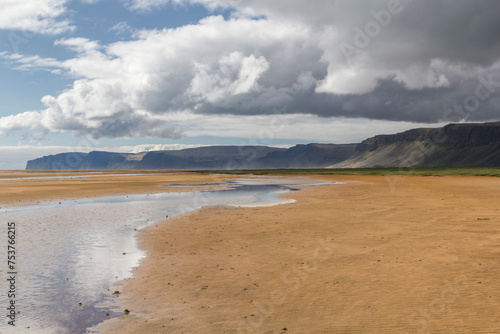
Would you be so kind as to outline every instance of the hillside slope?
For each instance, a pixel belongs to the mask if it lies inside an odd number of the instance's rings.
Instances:
[[[472,124],[450,124],[442,128],[430,129],[415,129],[392,135],[379,135],[365,140],[357,146],[355,153],[348,159],[338,164],[335,164],[329,167],[340,168],[413,167],[500,167],[500,122],[494,123]]]

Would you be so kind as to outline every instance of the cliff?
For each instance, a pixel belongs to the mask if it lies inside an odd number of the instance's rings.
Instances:
[[[500,167],[500,122],[494,123],[472,124],[450,124],[442,128],[428,129],[415,129],[392,135],[379,135],[365,140],[358,145],[353,156],[343,162],[330,166],[337,168],[363,168],[386,167],[401,167],[405,168],[416,167]]]

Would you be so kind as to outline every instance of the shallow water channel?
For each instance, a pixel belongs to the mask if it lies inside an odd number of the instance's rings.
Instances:
[[[8,325],[6,308],[10,300],[7,296],[7,283],[1,285],[0,304],[1,310],[0,333],[94,333],[91,327],[111,317],[124,315],[113,302],[113,284],[120,280],[131,277],[131,270],[146,253],[137,248],[135,235],[137,231],[166,217],[171,217],[209,205],[252,206],[285,203],[289,201],[278,197],[281,193],[289,192],[295,186],[333,184],[333,182],[292,179],[259,178],[253,177],[229,181],[227,190],[189,192],[174,192],[144,195],[128,195],[71,201],[51,202],[30,206],[0,209],[0,217],[3,254],[7,254],[7,222],[16,222],[16,311],[22,312],[16,316],[16,327]],[[0,266],[0,274],[4,283],[8,277],[7,265]]]

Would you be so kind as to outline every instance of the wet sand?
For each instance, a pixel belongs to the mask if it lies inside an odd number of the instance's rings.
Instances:
[[[131,311],[127,316],[112,319],[97,327],[104,333],[485,333],[500,333],[500,214],[498,202],[500,195],[500,179],[483,177],[351,176],[314,177],[314,178],[351,183],[347,185],[309,187],[302,191],[289,193],[282,197],[297,199],[296,203],[270,207],[248,208],[209,207],[168,220],[144,230],[140,237],[140,245],[149,254],[134,271],[135,277],[122,283],[116,288],[122,292],[118,300],[123,309]]]
[[[198,174],[177,172],[143,171],[106,171],[96,173],[95,177],[76,178],[9,180],[0,180],[0,208],[35,204],[40,201],[72,200],[76,199],[129,194],[144,194],[174,191],[178,192],[193,191],[194,187],[171,188],[162,186],[168,184],[175,184],[212,183],[223,182],[231,177],[226,176]],[[60,177],[90,175],[93,171],[0,171],[0,179],[27,177]],[[217,190],[217,186],[206,187]],[[140,174],[138,175],[126,175],[128,174]]]

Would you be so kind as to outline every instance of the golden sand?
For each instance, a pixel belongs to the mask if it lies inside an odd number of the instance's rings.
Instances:
[[[134,271],[134,278],[120,283],[119,306],[130,311],[128,315],[110,320],[98,326],[102,333],[490,333],[500,333],[500,213],[499,209],[500,179],[483,177],[359,176],[319,176],[313,178],[349,182],[347,185],[308,187],[301,191],[283,195],[298,202],[271,207],[245,208],[209,207],[161,222],[141,232],[139,245],[149,254]],[[155,173],[137,176],[117,176],[79,179],[6,181],[0,182],[0,205],[6,205],[130,193],[151,193],[172,190],[161,185],[168,183],[201,183],[222,181],[224,177],[218,176]]]
[[[312,187],[284,195],[298,202],[274,207],[244,208],[210,207],[162,222],[142,232],[139,245],[149,254],[134,271],[135,277],[120,284],[119,304],[131,311],[128,315],[108,321],[97,327],[107,333],[500,333],[500,213],[499,209],[500,179],[476,177],[358,176],[314,177],[349,182],[349,185]]]

